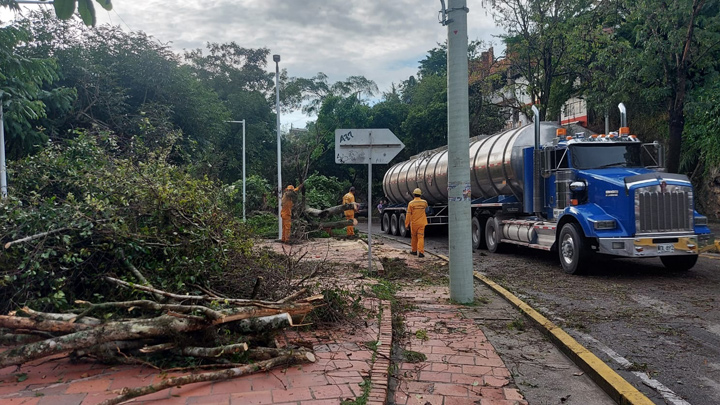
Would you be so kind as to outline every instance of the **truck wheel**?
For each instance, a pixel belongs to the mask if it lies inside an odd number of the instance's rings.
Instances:
[[[390,232],[390,214],[386,212],[382,214],[381,227],[381,228],[384,232],[389,234]]]
[[[399,215],[398,222],[398,235],[404,238],[408,236],[409,234],[409,230],[405,225],[406,215],[407,214],[403,213]]]
[[[487,245],[487,249],[492,253],[500,253],[502,249],[500,240],[502,236],[499,223],[496,218],[489,218],[485,225],[485,241]]]
[[[390,220],[390,234],[393,235],[398,235],[398,219],[397,214],[392,214]]]
[[[484,230],[481,224],[480,218],[476,216],[473,216],[472,221],[472,249],[474,250],[482,248],[485,244],[484,235]]]
[[[582,271],[582,267],[585,263],[588,252],[587,246],[584,239],[583,234],[578,225],[573,223],[567,223],[562,227],[559,238],[558,245],[558,252],[560,261],[564,271],[568,274],[578,274]]]
[[[663,264],[667,269],[677,271],[686,271],[691,269],[696,263],[698,259],[698,255],[689,255],[687,256],[661,256],[660,258]]]

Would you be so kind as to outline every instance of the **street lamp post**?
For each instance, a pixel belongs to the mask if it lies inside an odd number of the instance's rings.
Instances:
[[[7,186],[6,169],[5,150],[4,129],[3,106],[0,100],[0,197],[3,199],[7,198]]]
[[[279,92],[279,69],[280,55],[273,55],[273,60],[276,64],[275,85],[276,83],[276,120],[277,142],[277,167],[278,189],[278,239],[282,240],[282,227],[281,208],[282,191],[281,164],[281,145],[280,122]]]
[[[243,197],[242,201],[243,209],[243,222],[247,221],[246,220],[246,162],[245,132],[246,132],[245,120],[239,121],[225,121],[231,123],[242,123],[243,132],[242,137],[242,167],[243,167],[242,171],[243,191],[242,189]]]

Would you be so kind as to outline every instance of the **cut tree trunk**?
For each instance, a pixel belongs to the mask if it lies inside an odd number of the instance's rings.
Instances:
[[[287,327],[293,326],[292,318],[287,312],[275,315],[267,316],[263,317],[249,318],[236,323],[233,329],[241,333],[251,333],[255,334],[262,333]]]
[[[85,330],[93,327],[93,325],[77,324],[64,321],[46,320],[37,320],[30,318],[4,315],[0,315],[0,327],[12,329],[20,329],[41,331],[57,333],[70,333]]]
[[[97,325],[101,323],[99,319],[88,317],[84,317],[80,319],[77,319],[78,315],[73,313],[49,313],[36,311],[24,306],[23,308],[17,311],[10,312],[9,315],[20,315],[18,316],[26,315],[31,318],[37,320],[46,320],[61,321],[91,325]]]
[[[344,204],[336,206],[321,210],[314,208],[310,207],[306,207],[304,211],[306,215],[310,216],[315,217],[325,218],[329,216],[342,214],[345,210],[355,210],[357,203],[352,203],[350,204]]]

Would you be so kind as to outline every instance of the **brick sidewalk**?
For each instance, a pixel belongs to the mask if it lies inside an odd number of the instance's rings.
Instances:
[[[406,336],[410,338],[404,346],[405,350],[423,353],[428,359],[419,363],[400,363],[400,379],[396,385],[394,400],[396,404],[420,405],[518,405],[527,403],[517,389],[511,387],[512,383],[509,371],[493,347],[473,320],[464,316],[462,311],[468,307],[438,303],[450,301],[448,287],[433,286],[421,288],[412,287],[403,289],[398,295],[414,308],[405,313]]]
[[[312,347],[317,359],[316,363],[296,365],[286,368],[276,368],[264,373],[258,373],[226,381],[197,383],[173,388],[137,398],[133,403],[146,404],[243,404],[326,405],[337,404],[346,399],[352,400],[364,394],[365,379],[369,380],[374,350],[366,346],[367,342],[379,341],[380,325],[370,322],[366,328],[342,328],[304,332],[292,330],[281,332],[277,340],[280,347],[290,344],[299,344]],[[67,358],[59,356],[50,361],[46,359],[24,366],[21,373],[10,367],[0,370],[0,404],[55,405],[91,405],[116,396],[122,387],[136,387],[148,385],[179,374],[161,375],[156,370],[145,367],[109,367],[94,363],[71,364]],[[378,308],[378,301],[368,300],[367,304]],[[388,318],[386,327],[391,327]]]
[[[316,363],[275,369],[226,381],[189,384],[137,398],[131,403],[148,404],[227,404],[330,405],[367,395],[367,405],[381,405],[388,396],[388,374],[395,368],[390,362],[390,349],[392,334],[392,318],[389,305],[367,297],[362,304],[373,312],[383,308],[381,317],[367,316],[362,327],[345,327],[305,331],[290,329],[279,334],[277,341],[280,346],[292,344],[313,348],[317,358]],[[447,287],[407,288],[398,297],[412,302],[415,308],[406,314],[405,327],[412,336],[405,346],[406,350],[418,351],[427,355],[426,362],[399,364],[401,379],[388,403],[423,405],[489,404],[505,405],[526,403],[516,389],[512,388],[509,373],[495,351],[471,319],[462,319],[460,306],[441,304],[448,302]],[[176,374],[162,375],[152,368],[125,366],[112,367],[92,362],[73,364],[66,357],[58,356],[51,359],[43,359],[24,366],[19,371],[14,367],[0,369],[0,404],[57,405],[92,405],[117,396],[120,388],[145,386]],[[359,241],[333,241],[322,240],[292,246],[294,254],[302,255],[309,250],[315,260],[335,261],[363,269],[367,267],[366,247]],[[406,258],[410,267],[420,265],[421,261],[398,250],[380,244],[374,251],[380,256]],[[341,279],[351,289],[377,281],[346,272]],[[282,245],[274,244],[271,248],[282,251]],[[371,381],[372,389],[368,390],[367,381]],[[378,342],[373,349],[369,343]]]

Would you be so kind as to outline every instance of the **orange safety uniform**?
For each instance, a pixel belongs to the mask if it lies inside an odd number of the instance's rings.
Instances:
[[[343,196],[342,204],[355,204],[355,199],[354,194],[351,192],[349,192]],[[353,220],[356,209],[346,210],[344,212],[346,219]],[[346,229],[348,236],[354,236],[354,225],[349,225]]]
[[[411,251],[424,254],[424,230],[427,224],[426,208],[428,207],[428,203],[419,196],[415,196],[413,200],[408,204],[405,221],[406,228],[410,226],[411,234]]]
[[[293,199],[295,193],[301,188],[299,187],[296,188],[291,185],[289,185],[284,192],[281,203],[282,205],[281,213],[282,225],[282,242],[288,242],[290,237],[292,222],[292,209],[294,204]]]

